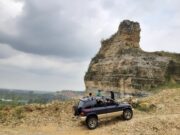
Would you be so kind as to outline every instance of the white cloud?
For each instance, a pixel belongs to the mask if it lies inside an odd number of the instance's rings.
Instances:
[[[77,72],[81,72],[82,68],[86,67],[87,66],[87,62],[85,61],[72,61],[67,59],[63,59],[58,57],[52,57],[30,54],[18,51],[14,49],[7,45],[0,45],[1,52],[8,52],[11,53],[11,56],[0,59],[0,65],[3,66],[9,66],[17,68],[20,68],[28,70],[46,70],[47,72],[68,74],[72,74]],[[8,55],[5,53],[6,57]]]
[[[0,86],[3,87],[12,88],[31,89],[50,90],[51,88],[55,90],[60,89],[71,89],[82,90],[84,89],[83,80],[84,74],[87,69],[88,63],[90,62],[84,61],[72,61],[67,59],[63,59],[58,57],[50,57],[32,54],[30,54],[18,51],[7,45],[3,44],[3,46],[1,43],[0,48],[0,54],[4,53],[3,57],[1,57],[0,62],[0,71],[1,75],[0,80]],[[26,84],[27,88],[26,88],[24,84]],[[9,52],[11,54],[6,54]],[[47,82],[44,84],[42,83]]]
[[[23,4],[22,0],[21,3],[19,0],[19,2],[12,0],[1,0],[0,3],[0,32],[3,32],[9,35],[16,35],[18,34],[17,25],[16,27],[16,23],[17,19],[16,21],[17,16],[21,15],[23,8]]]

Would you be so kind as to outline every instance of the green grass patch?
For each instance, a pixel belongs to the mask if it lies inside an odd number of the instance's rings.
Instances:
[[[21,103],[17,103],[19,102],[13,101],[9,102],[3,101],[0,100],[0,110],[1,110],[8,107],[9,108],[13,108],[24,104]]]
[[[13,117],[17,119],[21,119],[24,118],[24,111],[25,111],[23,107],[19,106],[20,107],[16,107],[13,113]]]
[[[167,89],[171,89],[180,88],[180,83],[166,82],[166,83],[155,88],[151,89],[150,88],[150,92],[156,93],[162,90]]]
[[[153,104],[147,102],[141,101],[137,102],[137,103],[132,105],[133,107],[134,108],[140,111],[148,112],[152,111],[156,109],[156,106]]]

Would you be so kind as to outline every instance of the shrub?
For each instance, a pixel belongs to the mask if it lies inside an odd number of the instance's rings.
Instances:
[[[13,117],[17,118],[15,119],[20,119],[24,118],[24,108],[20,107],[19,107],[15,108],[15,109],[13,113]]]
[[[0,123],[4,123],[6,120],[6,114],[4,112],[0,111]]]
[[[156,105],[148,103],[149,102],[137,102],[137,103],[133,105],[133,107],[141,111],[149,112],[154,110],[156,107]]]

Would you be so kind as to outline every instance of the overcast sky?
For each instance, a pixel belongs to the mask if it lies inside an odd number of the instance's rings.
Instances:
[[[83,79],[89,63],[92,57],[94,57],[100,47],[100,41],[110,36],[117,31],[119,23],[123,20],[127,19],[140,22],[141,28],[141,38],[140,47],[146,51],[159,51],[161,50],[180,53],[180,0],[153,0],[149,1],[141,0],[63,0],[0,0],[0,87],[3,88],[41,90],[55,91],[64,89],[79,90],[85,90]]]

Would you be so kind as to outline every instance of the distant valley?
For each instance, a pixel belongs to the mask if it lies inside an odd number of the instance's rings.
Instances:
[[[72,99],[75,99],[81,97],[84,93],[83,91],[79,91],[65,90],[53,92],[43,91],[24,90],[10,89],[6,89],[0,88],[0,106],[1,108],[7,105],[12,106],[28,104],[33,103],[47,103],[53,101],[53,100],[64,101]]]

